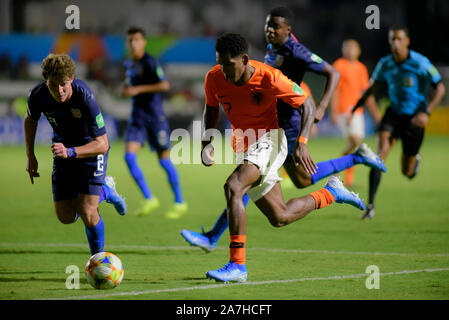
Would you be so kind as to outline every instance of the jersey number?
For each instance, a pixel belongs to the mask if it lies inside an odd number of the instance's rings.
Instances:
[[[97,171],[99,172],[103,172],[104,168],[104,156],[105,155],[101,154],[97,156]]]

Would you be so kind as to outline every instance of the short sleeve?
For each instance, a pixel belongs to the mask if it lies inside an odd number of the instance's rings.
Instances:
[[[162,67],[162,66],[159,61],[155,59],[150,59],[152,60],[148,60],[146,64],[148,69],[150,70],[150,72],[154,78],[158,82],[162,81],[166,81],[167,79]]]
[[[33,92],[33,90],[30,90],[27,99],[27,114],[34,120],[38,121],[40,118],[42,112],[39,105],[35,102],[35,95]]]
[[[435,85],[442,80],[441,76],[435,66],[427,59],[426,58],[422,64],[422,67],[424,72],[424,76],[434,85]]]
[[[211,76],[210,72],[206,74],[205,81],[205,91],[206,105],[213,107],[217,107],[219,106],[219,102],[216,97],[213,88],[213,81],[211,80]]]
[[[322,73],[328,63],[325,61],[320,57],[301,44],[298,43],[292,50],[293,56],[295,59],[303,61],[307,70]]]
[[[308,95],[299,85],[288,78],[279,71],[274,78],[273,83],[274,92],[277,97],[286,103],[295,108],[299,108],[304,102]]]
[[[86,117],[88,122],[87,124],[93,137],[98,137],[106,134],[105,122],[98,103],[93,93],[88,91],[84,93],[84,103],[87,108],[87,113]]]
[[[379,82],[386,82],[383,72],[384,61],[382,58],[377,64],[375,67],[371,77],[372,77],[373,80]]]

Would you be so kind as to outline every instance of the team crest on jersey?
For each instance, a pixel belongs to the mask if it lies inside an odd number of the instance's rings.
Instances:
[[[414,81],[413,77],[404,77],[402,81],[403,82],[403,86],[406,87],[413,87],[414,83]]]
[[[143,71],[143,66],[139,64],[138,63],[135,67],[135,74],[133,75],[139,76],[143,74],[144,70]]]
[[[263,93],[261,92],[257,92],[257,91],[252,93],[252,100],[255,104],[259,105],[261,102],[263,98]]]
[[[70,109],[73,116],[74,117],[78,119],[80,119],[82,116],[81,111],[80,109],[72,108]]]
[[[275,65],[278,67],[282,66],[284,61],[284,59],[285,57],[281,55],[276,55],[275,61]]]

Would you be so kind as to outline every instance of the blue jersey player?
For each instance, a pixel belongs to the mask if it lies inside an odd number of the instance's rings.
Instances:
[[[63,54],[57,55],[51,54],[42,61],[42,74],[45,81],[32,88],[28,97],[28,107],[24,122],[25,137],[27,160],[27,168],[32,184],[35,178],[39,177],[37,160],[34,151],[35,135],[40,117],[43,113],[53,128],[53,135],[51,148],[53,156],[52,186],[54,205],[58,219],[64,224],[74,223],[80,216],[84,223],[87,237],[92,255],[104,250],[104,224],[97,205],[104,200],[114,205],[119,214],[124,215],[126,211],[126,205],[123,198],[116,193],[114,180],[106,174],[109,145],[104,121],[100,108],[92,91],[83,81],[74,78],[75,62],[67,55]]]
[[[266,39],[268,43],[265,63],[279,69],[289,78],[298,84],[302,82],[305,72],[310,71],[326,76],[327,80],[325,90],[316,108],[315,117],[315,122],[321,120],[332,95],[338,84],[339,74],[337,70],[311,51],[297,40],[291,32],[291,22],[294,14],[286,7],[278,7],[271,10],[266,19],[265,30]],[[288,141],[288,154],[283,166],[294,184],[298,188],[303,188],[311,185],[324,178],[358,164],[364,164],[385,171],[386,169],[378,156],[368,148],[367,144],[362,144],[354,153],[338,158],[317,163],[316,173],[309,174],[302,165],[298,165],[294,155],[294,151],[297,144],[308,143],[297,139],[301,128],[301,115],[298,110],[283,102],[278,99],[277,110],[279,128],[283,128]],[[207,251],[213,250],[216,246],[217,241],[228,226],[227,214],[226,208],[219,217],[211,231],[201,233],[182,229],[181,234],[186,241]],[[244,205],[248,203],[249,199],[246,194],[243,198]]]
[[[165,170],[169,182],[174,195],[174,205],[166,214],[166,218],[175,219],[179,218],[187,212],[187,205],[183,200],[181,188],[177,171],[169,157],[170,141],[170,130],[168,120],[163,110],[162,99],[162,92],[167,92],[170,86],[158,61],[145,52],[146,41],[144,31],[137,27],[130,27],[127,32],[127,42],[131,55],[131,59],[125,62],[126,76],[125,85],[122,92],[123,96],[132,97],[132,113],[129,119],[125,135],[125,160],[131,174],[145,199],[143,204],[137,212],[137,216],[145,216],[160,206],[159,201],[152,193],[137,162],[137,155],[146,140],[151,149],[157,153],[161,167]]]
[[[363,104],[365,100],[377,90],[381,84],[387,84],[390,104],[385,113],[378,128],[378,149],[379,155],[384,161],[398,139],[402,140],[402,157],[401,162],[402,174],[411,179],[418,173],[420,159],[419,150],[424,138],[424,130],[432,110],[441,100],[445,93],[445,87],[437,70],[426,57],[408,48],[410,43],[407,29],[403,27],[391,27],[388,36],[391,53],[380,60],[373,71],[370,81],[370,86],[353,108],[353,112]],[[370,170],[369,181],[369,203],[362,219],[374,217],[374,200],[381,178],[381,172],[374,168]],[[431,84],[435,90],[429,102],[427,99],[427,89]]]

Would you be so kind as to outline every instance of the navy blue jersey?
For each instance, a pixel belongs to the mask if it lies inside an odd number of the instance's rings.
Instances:
[[[322,58],[310,51],[307,47],[302,44],[291,34],[287,42],[281,46],[276,48],[269,44],[268,43],[265,59],[265,63],[282,71],[283,74],[298,84],[302,83],[305,71],[312,71],[322,73],[327,64]],[[279,124],[282,128],[282,122],[288,122],[298,111],[281,101],[278,101],[277,109],[278,109]]]
[[[282,46],[274,48],[271,44],[268,44],[265,59],[265,63],[282,71],[283,74],[298,84],[300,84],[303,80],[304,75],[306,71],[312,71],[320,73],[323,71],[327,64],[328,63],[310,51],[307,47],[302,44],[291,34],[287,42],[285,42]]]
[[[37,121],[43,112],[53,129],[53,143],[59,142],[63,143],[65,147],[72,147],[84,145],[90,142],[96,137],[104,135],[106,131],[104,120],[100,108],[92,91],[83,80],[74,79],[71,86],[73,91],[72,95],[67,102],[59,103],[52,96],[45,82],[40,83],[30,90],[28,97],[28,103],[27,112],[30,117]]]
[[[145,53],[141,59],[137,61],[129,60],[125,61],[124,65],[126,70],[126,77],[125,84],[133,86],[149,84],[154,84],[167,79],[159,62],[147,53]],[[132,97],[132,118],[136,120],[142,119],[161,121],[165,120],[165,114],[163,110],[162,93],[158,92],[153,93],[145,93]]]

